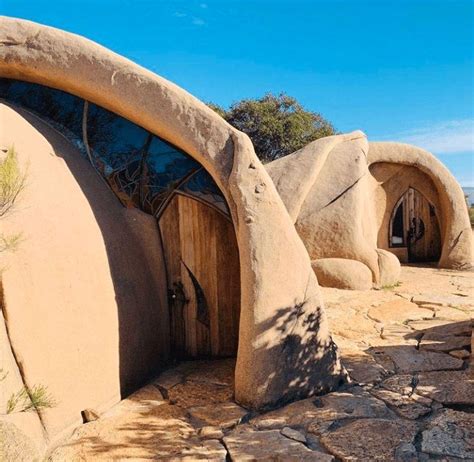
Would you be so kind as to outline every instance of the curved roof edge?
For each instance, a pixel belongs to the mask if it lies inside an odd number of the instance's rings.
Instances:
[[[175,145],[195,158],[209,170],[221,187],[226,177],[230,174],[232,161],[232,147],[229,143],[230,134],[237,131],[203,103],[180,87],[123,57],[83,37],[32,22],[0,16],[0,76],[42,84],[70,93],[99,105],[128,119]]]
[[[417,168],[430,177],[434,183],[438,193],[446,219],[445,228],[445,236],[439,266],[447,268],[464,268],[471,267],[473,260],[473,236],[463,191],[457,181],[447,168],[431,153],[421,148],[409,144],[393,142],[369,142],[368,161],[369,165],[380,162],[403,164]]]

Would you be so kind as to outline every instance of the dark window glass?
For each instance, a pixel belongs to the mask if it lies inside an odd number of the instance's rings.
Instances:
[[[123,203],[128,206],[140,206],[139,191],[142,158],[146,148],[147,141],[149,137],[148,132],[135,124],[113,113],[93,104],[89,104],[87,116],[87,137],[92,159],[95,166],[104,177]]]
[[[225,214],[230,215],[225,199],[210,174],[202,167],[196,174],[192,175],[190,179],[183,184],[180,188],[181,191],[188,195],[196,197],[202,201],[212,205]]]
[[[157,137],[154,136],[145,158],[142,194],[142,206],[145,211],[154,215],[159,215],[175,191],[193,174],[202,168],[200,164],[177,149]]]
[[[72,95],[61,91],[37,84],[6,79],[0,79],[0,98],[25,108],[38,115],[64,134],[83,150],[82,137],[83,100]]]
[[[105,179],[124,205],[138,207],[158,217],[175,193],[181,193],[193,197],[210,205],[227,214],[228,210],[224,197],[211,177],[197,161],[175,147],[133,123],[92,103],[87,104],[86,119],[88,153],[83,142],[84,101],[70,94],[41,85],[6,79],[0,79],[0,97],[34,112],[44,119],[69,138],[91,160],[94,166]]]

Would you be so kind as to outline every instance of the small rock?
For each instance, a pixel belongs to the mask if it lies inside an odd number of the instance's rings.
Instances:
[[[210,426],[206,426],[199,429],[198,433],[201,438],[206,440],[217,439],[217,440],[221,439],[224,435],[221,429],[217,427]]]
[[[430,455],[449,457],[457,457],[463,459],[474,460],[474,415],[449,409],[443,409],[431,421],[428,428],[422,434],[421,450]]]
[[[370,419],[353,420],[348,424],[322,435],[320,440],[323,446],[330,452],[344,461],[391,461],[400,460],[395,457],[401,453],[406,453],[408,447],[410,452],[417,432],[417,425],[413,422],[398,420]]]
[[[95,410],[91,409],[86,409],[81,411],[81,415],[84,423],[92,422],[98,420],[100,417],[98,413]]]
[[[306,443],[306,437],[300,432],[296,430],[289,427],[284,427],[280,432],[282,435],[293,440],[298,441],[302,443]]]

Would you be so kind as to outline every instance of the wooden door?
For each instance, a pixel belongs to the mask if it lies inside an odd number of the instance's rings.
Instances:
[[[176,358],[219,357],[236,355],[238,340],[238,333],[240,306],[240,273],[238,249],[233,225],[227,218],[214,209],[192,198],[176,194],[160,218],[159,224],[162,237],[167,269],[171,329],[171,352]]]
[[[441,238],[439,225],[435,207],[418,191],[413,188],[409,188],[398,203],[391,217],[399,219],[403,217],[403,244],[408,248],[408,262],[422,262],[435,261],[439,260],[441,248]],[[394,242],[394,238],[393,234],[395,219],[391,220],[391,231],[390,242]]]

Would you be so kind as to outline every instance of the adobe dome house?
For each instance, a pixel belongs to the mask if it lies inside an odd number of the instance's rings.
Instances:
[[[398,283],[401,262],[436,261],[440,267],[462,269],[470,267],[473,255],[471,229],[462,191],[447,169],[425,150],[396,143],[370,143],[361,131],[317,140],[295,153],[262,166],[249,139],[197,99],[170,82],[85,38],[27,21],[0,17],[0,157],[13,146],[28,180],[12,214],[0,217],[0,237],[21,233],[22,239],[16,252],[1,252],[0,331],[0,432],[18,432],[16,439],[46,450],[82,422],[82,411],[92,409],[101,414],[154,378],[169,365],[184,359],[236,357],[234,401],[252,410],[269,410],[294,400],[332,391],[348,379],[330,334],[318,284],[349,289],[368,289]],[[53,408],[6,414],[7,401],[13,392],[39,384],[46,386],[57,403]]]
[[[22,233],[23,239],[15,254],[2,253],[3,262],[0,334],[2,368],[9,374],[2,384],[2,408],[9,395],[24,385],[44,384],[58,403],[54,408],[35,413],[20,413],[2,416],[1,421],[11,422],[42,444],[81,422],[81,411],[88,408],[103,411],[146,382],[170,361],[183,358],[236,356],[235,399],[246,407],[262,409],[335,388],[345,376],[329,333],[317,283],[308,255],[270,178],[256,156],[248,137],[234,129],[205,105],[175,85],[84,38],[30,22],[3,17],[0,21],[0,145],[4,150],[13,145],[29,178],[14,213],[1,219],[2,234]]]
[[[407,144],[383,142],[370,143],[361,131],[353,133],[328,137],[313,142],[291,155],[275,160],[265,166],[276,186],[299,233],[307,248],[320,284],[324,286],[364,290],[376,286],[389,286],[397,283],[400,272],[400,262],[436,262],[440,268],[470,269],[473,259],[473,244],[471,227],[462,189],[451,174],[431,153]]]

